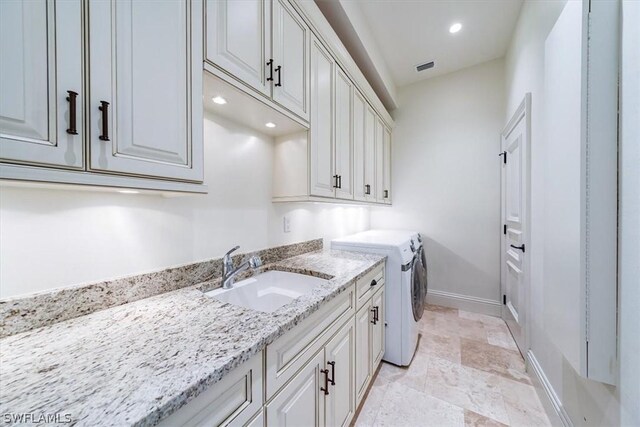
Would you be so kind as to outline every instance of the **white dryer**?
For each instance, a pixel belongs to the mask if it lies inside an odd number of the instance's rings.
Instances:
[[[411,363],[418,341],[418,323],[423,313],[426,294],[426,266],[421,237],[418,232],[394,230],[372,230],[332,240],[331,249],[373,253],[387,256],[385,271],[386,306],[385,353],[383,359],[388,362],[401,366],[407,366]]]

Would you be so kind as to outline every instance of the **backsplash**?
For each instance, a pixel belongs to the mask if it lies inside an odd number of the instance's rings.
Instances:
[[[85,315],[101,310],[135,301],[178,289],[217,279],[222,276],[222,257],[209,260],[170,268],[154,272],[111,280],[73,286],[19,297],[0,300],[0,338]],[[316,239],[303,242],[275,247],[251,252],[261,257],[265,265],[308,252],[323,250],[323,239]],[[235,263],[248,254],[241,253],[233,257]]]

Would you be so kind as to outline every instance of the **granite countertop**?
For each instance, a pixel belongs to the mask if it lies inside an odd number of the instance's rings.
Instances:
[[[312,273],[333,278],[310,294],[302,297],[272,313],[263,313],[223,303],[205,296],[202,290],[210,287],[206,283],[177,290],[8,337],[0,340],[0,414],[59,414],[59,421],[64,422],[67,413],[71,420],[67,425],[133,425],[140,426],[153,425],[179,408],[304,319],[351,284],[384,261],[383,256],[331,250],[304,254],[272,264],[269,269]]]

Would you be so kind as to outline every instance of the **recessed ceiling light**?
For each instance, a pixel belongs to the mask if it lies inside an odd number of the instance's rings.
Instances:
[[[455,23],[450,26],[449,31],[451,34],[456,33],[460,31],[462,27],[462,24],[460,23]]]
[[[117,192],[124,194],[137,194],[140,192],[136,190],[120,190]]]
[[[266,127],[271,128],[275,128],[276,126],[277,125],[271,122],[269,122],[265,124]]]
[[[220,96],[215,96],[217,97],[213,97],[212,100],[215,103],[221,105],[223,105],[227,103],[226,99]]]

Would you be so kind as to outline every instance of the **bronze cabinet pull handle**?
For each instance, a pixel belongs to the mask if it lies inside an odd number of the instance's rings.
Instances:
[[[373,314],[373,320],[371,320],[371,323],[375,325],[377,324],[377,322],[376,307],[374,307],[370,310]]]
[[[327,364],[331,366],[331,379],[329,379],[329,381],[331,384],[331,385],[335,386],[335,361],[327,362]]]
[[[69,95],[65,98],[69,103],[69,128],[65,131],[69,134],[76,135],[78,134],[76,125],[77,121],[76,110],[76,104],[78,93],[70,90],[66,92]]]
[[[273,59],[271,59],[267,62],[267,66],[269,66],[269,77],[265,80],[269,81],[273,81]]]
[[[280,87],[278,86],[282,86],[281,81],[281,66],[277,66],[275,70],[278,76],[278,80],[275,86]]]
[[[105,141],[110,141],[109,134],[108,111],[109,102],[104,101],[100,101],[99,109],[102,113],[102,133],[99,137],[100,140]]]
[[[329,390],[328,386],[329,380],[328,376],[329,370],[327,369],[323,369],[319,371],[325,375],[324,387],[321,387],[321,391],[324,391],[324,394],[327,395],[329,394]]]

